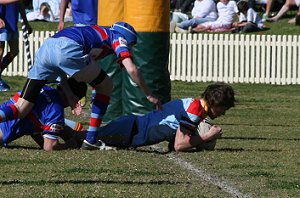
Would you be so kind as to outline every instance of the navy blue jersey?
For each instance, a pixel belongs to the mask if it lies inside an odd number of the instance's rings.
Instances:
[[[1,28],[0,31],[0,33],[7,32],[16,32],[18,31],[17,22],[18,24],[19,10],[19,2],[15,2],[17,3],[12,3],[5,5],[1,5],[0,3],[0,17],[5,23],[5,28]]]
[[[98,0],[73,0],[71,1],[72,7],[72,12],[73,22],[76,24],[93,25],[97,24],[98,3]]]

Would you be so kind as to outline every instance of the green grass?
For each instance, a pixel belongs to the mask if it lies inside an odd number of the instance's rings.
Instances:
[[[147,197],[233,197],[222,189],[206,181],[194,172],[183,168],[169,159],[170,154],[160,154],[147,147],[134,151],[121,150],[109,152],[73,150],[52,152],[48,153],[38,149],[29,137],[24,137],[12,143],[8,149],[0,148],[0,164],[1,168],[0,179],[0,193],[8,197]],[[224,117],[215,120],[223,129],[223,138],[217,141],[216,151],[193,152],[173,154],[173,157],[178,158],[190,163],[195,167],[202,170],[225,181],[242,193],[252,197],[299,197],[300,191],[300,139],[299,134],[300,122],[300,87],[292,85],[282,86],[251,84],[233,84],[239,102],[237,106],[229,110]],[[172,98],[197,97],[209,83],[191,83],[172,81]],[[0,94],[0,100],[4,101],[18,89],[21,89],[25,79],[20,77],[4,77],[14,90]],[[87,123],[86,117],[72,118]],[[164,142],[158,146],[165,146]]]

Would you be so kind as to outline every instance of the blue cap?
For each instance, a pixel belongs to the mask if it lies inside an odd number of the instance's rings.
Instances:
[[[129,24],[125,22],[116,22],[116,23],[112,25],[111,29],[115,30],[116,31],[122,35],[124,36],[125,40],[126,40],[128,45],[133,45],[137,43],[137,34],[133,27]]]

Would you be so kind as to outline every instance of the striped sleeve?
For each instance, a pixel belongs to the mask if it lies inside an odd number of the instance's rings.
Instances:
[[[187,114],[187,118],[186,116],[182,116],[180,122],[180,126],[185,128],[190,131],[195,131],[197,128],[200,121],[206,117],[206,113],[204,109],[201,104],[200,100],[193,99],[187,108],[186,112]]]

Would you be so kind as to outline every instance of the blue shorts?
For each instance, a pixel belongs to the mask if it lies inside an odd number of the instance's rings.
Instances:
[[[122,116],[119,118],[110,122],[108,125],[101,127],[98,130],[98,134],[97,139],[99,139],[106,143],[107,145],[119,147],[130,147],[131,145],[132,137],[135,133],[135,126],[136,116],[134,115],[130,115],[126,116]]]
[[[119,147],[130,147],[135,148],[155,144],[164,141],[172,142],[175,139],[176,129],[173,129],[166,125],[160,125],[150,126],[146,125],[140,126],[140,124],[144,122],[138,122],[142,119],[147,119],[147,116],[141,116],[130,115],[126,116],[122,116],[116,120],[112,121],[107,125],[98,129],[98,136],[97,138],[101,140],[107,144],[107,145]],[[143,128],[143,130],[138,130],[139,128]],[[147,121],[144,123],[148,123]]]
[[[17,32],[2,32],[4,33],[0,33],[0,41],[4,41],[17,40],[19,39],[19,33]]]
[[[34,127],[33,122],[26,118],[23,119],[17,119],[0,123],[0,128],[2,132],[3,137],[3,141],[4,145],[6,145],[10,142],[19,138],[25,135],[30,135],[32,134],[34,130]],[[2,107],[10,104],[14,104],[15,103],[11,100],[9,100],[0,105],[0,108],[3,108]]]
[[[43,44],[38,50],[35,57],[35,61],[33,65],[29,71],[28,78],[31,79],[42,80],[46,80],[49,82],[55,82],[59,77],[67,75],[72,76],[86,66],[91,62],[90,56],[83,52],[83,47],[74,41],[65,37],[60,37],[58,38],[50,38],[46,40]]]

